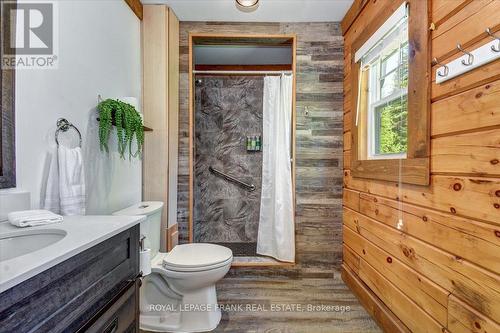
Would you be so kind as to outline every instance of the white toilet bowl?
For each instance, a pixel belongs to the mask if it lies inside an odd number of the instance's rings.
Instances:
[[[145,278],[141,295],[140,318],[141,329],[165,332],[202,332],[214,330],[220,321],[221,315],[217,302],[215,283],[224,277],[230,268],[232,260],[232,251],[222,246],[210,244],[195,243],[176,246],[170,253],[159,253],[152,262],[152,274]],[[194,253],[199,253],[201,258],[193,257]]]
[[[154,202],[146,202],[116,213],[114,215],[144,215],[148,217],[143,226],[141,222],[141,232],[146,238],[146,244],[151,247],[153,255],[151,262],[151,274],[144,277],[140,292],[140,328],[144,330],[163,332],[203,332],[210,331],[216,328],[221,318],[221,312],[218,306],[215,286],[216,282],[223,278],[229,270],[233,259],[232,251],[225,247],[213,244],[197,243],[178,245],[168,253],[159,252],[159,238],[156,233],[160,232],[158,219],[161,214],[162,203]]]

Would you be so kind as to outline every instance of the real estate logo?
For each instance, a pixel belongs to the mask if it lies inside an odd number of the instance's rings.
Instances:
[[[2,1],[0,9],[1,13],[2,69],[56,69],[58,61],[58,40],[57,3],[53,1]]]

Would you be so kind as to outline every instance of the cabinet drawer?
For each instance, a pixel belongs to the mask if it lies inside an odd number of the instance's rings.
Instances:
[[[113,300],[85,327],[77,332],[96,333],[138,333],[138,301],[140,280],[138,279],[132,283],[119,295]]]

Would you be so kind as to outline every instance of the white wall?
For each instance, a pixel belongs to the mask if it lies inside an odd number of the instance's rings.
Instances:
[[[141,161],[132,162],[120,160],[116,152],[116,142],[110,143],[113,150],[109,157],[99,151],[95,110],[98,93],[105,97],[116,97],[134,96],[140,101],[141,95],[141,73],[140,22],[123,0],[77,1],[59,1],[59,68],[55,70],[18,70],[16,80],[16,149],[17,179],[18,189],[31,192],[32,208],[39,207],[47,152],[55,147],[54,136],[56,120],[61,117],[66,118],[79,128],[84,138],[84,153],[87,181],[88,205],[88,214],[108,214],[116,210],[139,201],[141,197]],[[61,133],[62,137],[70,138],[75,134]]]

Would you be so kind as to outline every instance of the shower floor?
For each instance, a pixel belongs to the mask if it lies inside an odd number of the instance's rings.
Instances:
[[[256,251],[257,245],[257,243],[242,242],[230,242],[226,243],[222,242],[214,243],[218,245],[224,246],[232,250],[233,254],[234,257],[243,256],[255,256],[257,255]]]

